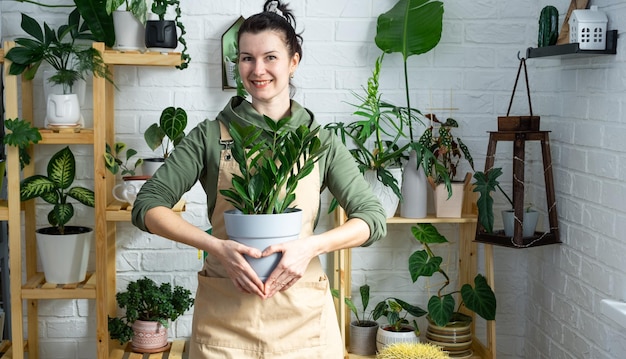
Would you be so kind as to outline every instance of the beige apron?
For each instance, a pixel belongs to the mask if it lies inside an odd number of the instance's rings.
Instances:
[[[190,345],[190,359],[227,358],[239,359],[254,358],[289,359],[341,359],[344,352],[328,280],[317,257],[312,260],[304,275],[295,285],[283,292],[279,292],[271,298],[264,300],[253,294],[240,293],[234,286],[217,260],[209,255],[198,277],[198,288],[194,306],[193,327]],[[296,192],[296,206],[304,211],[301,238],[310,236],[313,232],[313,226],[319,203],[319,169],[317,165],[312,173],[299,182]],[[221,153],[217,190],[231,188],[232,173],[241,173],[230,152],[229,145],[232,141],[225,126],[220,123],[221,141],[225,146]],[[215,209],[211,220],[214,236],[221,239],[227,239],[224,227],[223,212],[234,207],[218,193]]]

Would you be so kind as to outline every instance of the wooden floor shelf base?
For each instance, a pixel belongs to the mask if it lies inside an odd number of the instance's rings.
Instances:
[[[171,344],[170,350],[162,353],[145,354],[132,352],[130,348],[130,343],[124,347],[118,346],[112,350],[109,359],[177,359],[188,358],[188,352],[186,352],[187,345],[185,340],[174,340]]]

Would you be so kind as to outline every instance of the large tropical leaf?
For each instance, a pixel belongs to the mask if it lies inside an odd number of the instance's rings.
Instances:
[[[86,24],[87,24],[95,40],[100,42],[104,42],[106,46],[111,47],[115,44],[115,35],[112,16],[107,13],[105,6],[107,0],[74,0],[74,2]]]
[[[434,296],[431,297],[428,303],[428,310],[430,318],[439,326],[445,326],[449,321],[454,311],[455,303],[454,299],[451,294],[447,294],[442,297]]]
[[[496,299],[493,291],[488,284],[485,277],[479,273],[474,279],[475,288],[472,288],[470,284],[464,284],[461,288],[461,293],[465,306],[486,320],[495,320],[496,308]]]
[[[415,226],[414,225],[411,229],[413,236],[421,243],[429,244],[442,243],[448,243],[446,237],[440,234],[435,226],[429,223],[422,223]]]
[[[164,109],[161,114],[160,121],[160,125],[168,138],[176,145],[184,135],[184,130],[187,124],[187,115],[184,109],[171,106]]]
[[[473,174],[476,181],[473,191],[481,193],[476,203],[480,214],[479,219],[486,232],[491,233],[493,232],[494,219],[493,204],[493,199],[490,193],[495,191],[499,183],[497,179],[502,173],[502,169],[498,167],[492,168],[486,173],[478,171]]]
[[[441,257],[437,256],[430,258],[426,250],[414,252],[409,258],[409,270],[413,282],[417,281],[420,276],[430,277],[439,270],[443,259]]]
[[[73,187],[68,191],[67,195],[77,200],[83,204],[90,207],[94,207],[95,201],[94,193],[92,190],[82,187]]]
[[[20,200],[24,201],[32,199],[54,191],[56,187],[54,183],[49,179],[42,175],[35,175],[25,179],[21,182],[20,189]]]
[[[48,163],[47,169],[48,177],[59,189],[68,189],[73,182],[75,175],[76,165],[74,156],[70,149],[66,146],[66,147],[54,154]]]
[[[392,9],[378,17],[377,28],[377,33],[375,39],[376,44],[381,50],[387,53],[398,52],[402,54],[405,60],[412,55],[425,53],[431,50],[439,43],[442,31],[443,13],[443,3],[440,1],[418,0],[400,0]]]

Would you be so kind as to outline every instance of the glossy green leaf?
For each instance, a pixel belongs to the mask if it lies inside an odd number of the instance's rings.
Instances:
[[[486,320],[495,320],[496,308],[496,299],[493,291],[488,284],[486,278],[478,273],[474,280],[475,289],[469,284],[464,284],[461,288],[461,293],[465,306]]]

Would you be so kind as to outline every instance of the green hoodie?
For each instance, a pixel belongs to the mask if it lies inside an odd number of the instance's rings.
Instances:
[[[218,121],[205,120],[196,127],[179,143],[163,165],[151,179],[144,184],[133,205],[132,216],[132,224],[147,232],[144,222],[145,213],[150,209],[159,206],[171,207],[199,180],[204,189],[210,217],[214,209],[217,187],[217,179],[219,168],[219,154],[223,147],[219,142],[220,134]],[[319,160],[321,191],[328,188],[345,210],[349,218],[361,218],[370,226],[371,237],[362,246],[368,246],[386,235],[386,215],[378,200],[369,188],[350,153],[340,140],[329,131],[321,128],[319,136],[323,144],[329,144],[329,148]],[[263,116],[254,110],[251,104],[241,97],[233,97],[227,106],[218,114],[217,119],[228,126],[233,121],[245,126],[250,125],[266,128]],[[294,129],[304,124],[314,127],[319,126],[315,120],[313,114],[296,102],[292,101],[289,127]]]

